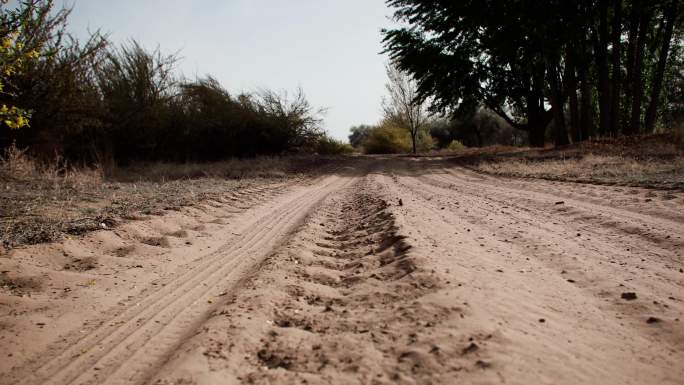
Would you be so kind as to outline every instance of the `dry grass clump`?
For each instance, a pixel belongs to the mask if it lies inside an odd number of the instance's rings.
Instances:
[[[32,158],[27,155],[26,150],[19,149],[14,145],[12,145],[5,150],[4,154],[0,155],[0,181],[27,182],[45,184],[50,184],[57,188],[64,187],[87,186],[95,186],[101,184],[103,180],[103,173],[99,167],[79,168],[70,167],[67,163],[58,158],[53,163],[41,163]]]

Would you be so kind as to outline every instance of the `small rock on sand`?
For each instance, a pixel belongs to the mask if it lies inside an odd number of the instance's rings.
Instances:
[[[621,294],[621,298],[625,300],[636,300],[637,298],[637,297],[636,293],[632,292],[624,292]]]
[[[465,355],[476,351],[479,350],[479,346],[476,343],[472,342],[467,346],[467,347],[463,349],[462,354]]]

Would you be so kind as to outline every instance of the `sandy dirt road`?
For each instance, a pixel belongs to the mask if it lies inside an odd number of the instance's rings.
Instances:
[[[2,358],[0,384],[281,384],[465,384],[683,384],[684,374],[684,196],[681,192],[492,177],[472,172],[438,159],[361,159],[313,181],[270,186],[193,211],[176,213],[159,221],[178,224],[184,236],[160,247],[152,245],[130,249],[125,257],[111,256],[87,277],[98,284],[75,287],[67,293],[35,292],[28,298],[0,292]],[[4,270],[20,262],[25,274],[44,272],[53,289],[61,281],[84,279],[64,273],[45,273],[51,266],[42,258],[73,244],[23,250],[0,262]],[[76,245],[96,253],[119,251],[137,229],[119,230],[116,243],[109,231],[96,234]],[[119,258],[142,261],[144,269],[119,269],[116,276],[108,275]]]

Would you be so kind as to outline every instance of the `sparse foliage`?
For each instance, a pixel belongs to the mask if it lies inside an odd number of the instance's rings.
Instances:
[[[405,128],[409,133],[411,140],[411,150],[414,155],[417,151],[418,137],[419,132],[423,127],[429,116],[427,111],[426,104],[419,96],[417,83],[407,73],[403,72],[394,64],[387,64],[386,69],[388,80],[386,87],[388,94],[387,99],[383,100],[383,108],[386,120],[390,121],[396,126]]]

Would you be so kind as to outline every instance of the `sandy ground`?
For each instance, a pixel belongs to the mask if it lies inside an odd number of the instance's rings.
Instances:
[[[684,196],[682,192],[486,176],[434,159],[361,159],[309,183],[256,188],[196,207],[58,243],[18,249],[0,257],[0,384],[454,384],[684,384]]]

